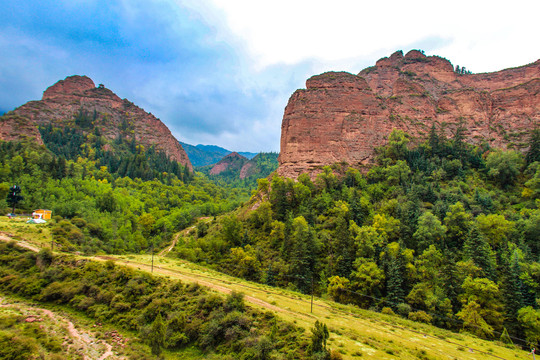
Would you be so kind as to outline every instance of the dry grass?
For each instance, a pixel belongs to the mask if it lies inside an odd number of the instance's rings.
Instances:
[[[246,295],[246,299],[253,307],[273,311],[281,318],[309,330],[317,319],[328,325],[331,335],[329,343],[330,348],[337,350],[347,359],[367,358],[372,359],[478,359],[527,359],[527,352],[505,347],[495,342],[487,341],[465,334],[458,334],[421,323],[417,323],[395,316],[382,314],[332,302],[328,300],[315,298],[312,314],[309,296],[283,289],[275,288],[235,278],[182,260],[159,256],[154,256],[154,274],[188,282],[197,282],[202,285],[211,287],[220,292],[240,291]],[[17,219],[10,220],[6,217],[0,217],[0,231],[13,234],[16,240],[23,240],[41,247],[48,246],[51,238],[48,228],[42,225],[27,224]],[[127,255],[125,256],[106,256],[115,259],[117,263],[145,271],[150,271],[151,255]],[[92,257],[99,260],[104,258]]]
[[[10,219],[5,216],[0,216],[0,233],[11,237],[16,240],[23,240],[40,248],[45,247],[50,247],[52,237],[51,236],[49,224],[28,224],[25,222],[31,218],[27,217],[17,217]]]
[[[510,359],[526,358],[528,353],[515,349],[510,349],[493,342],[482,340],[466,334],[458,334],[424,324],[414,322],[395,316],[382,314],[332,302],[324,299],[315,299],[312,314],[309,296],[286,290],[279,289],[234,278],[182,260],[154,256],[154,274],[189,282],[198,282],[202,285],[209,286],[221,292],[234,290],[243,292],[252,306],[277,313],[281,318],[292,322],[309,330],[317,319],[328,325],[331,335],[329,346],[342,354],[344,359],[368,358],[377,359]],[[150,270],[151,257],[147,255],[131,255],[116,257],[120,263],[146,271]]]

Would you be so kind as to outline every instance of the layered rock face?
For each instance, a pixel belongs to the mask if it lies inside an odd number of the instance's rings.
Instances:
[[[167,127],[159,119],[125,99],[121,99],[110,90],[101,85],[97,87],[91,79],[85,76],[71,76],[58,82],[50,87],[44,92],[42,100],[29,102],[6,114],[0,118],[0,139],[10,141],[29,137],[42,144],[41,136],[38,130],[38,126],[52,124],[59,127],[70,126],[79,112],[84,111],[95,116],[94,125],[100,129],[102,135],[110,139],[115,139],[118,135],[121,126],[128,126],[136,141],[145,146],[154,145],[157,150],[164,152],[172,159],[186,166],[192,171],[192,166],[186,153],[180,144]]]
[[[451,137],[459,125],[465,129],[465,141],[475,144],[486,142],[493,147],[523,149],[526,145],[529,130],[540,124],[540,60],[528,65],[492,73],[474,74],[458,74],[448,60],[435,56],[428,57],[414,49],[405,55],[400,51],[378,61],[375,66],[362,70],[358,75],[342,72],[330,72],[315,76],[307,80],[305,89],[297,90],[291,97],[285,109],[281,132],[281,145],[278,173],[283,176],[295,178],[304,171],[314,175],[324,166],[343,161],[354,167],[369,165],[373,160],[375,148],[386,144],[388,136],[394,128],[410,133],[414,142],[424,141],[433,124],[447,136]]]

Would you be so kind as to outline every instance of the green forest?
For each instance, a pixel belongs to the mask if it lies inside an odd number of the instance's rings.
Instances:
[[[80,251],[86,254],[100,252],[117,253],[149,251],[153,247],[158,247],[171,240],[172,235],[192,223],[193,219],[204,216],[213,216],[232,210],[249,198],[249,190],[216,185],[205,177],[188,172],[179,164],[170,160],[152,149],[146,150],[142,146],[136,145],[131,156],[114,155],[110,152],[101,152],[90,146],[84,146],[85,154],[70,153],[67,149],[74,140],[63,144],[62,139],[67,137],[59,136],[56,147],[45,141],[51,149],[28,142],[0,142],[0,206],[7,214],[12,209],[6,202],[6,196],[13,183],[20,187],[23,200],[17,203],[16,212],[30,214],[34,209],[43,208],[52,210],[56,220],[52,229],[56,245],[64,251]],[[118,156],[122,159],[119,166],[110,168],[111,161],[115,163]],[[72,130],[54,130],[65,135]],[[93,137],[96,142],[105,142],[104,138]],[[158,162],[162,168],[159,173],[154,169],[159,168]],[[144,176],[156,175],[150,179]]]
[[[417,321],[525,347],[538,345],[540,338],[540,131],[531,131],[529,149],[525,154],[512,150],[505,151],[466,144],[463,140],[463,129],[458,129],[454,138],[448,139],[433,126],[425,143],[413,146],[407,133],[395,131],[390,135],[388,145],[377,150],[376,165],[362,172],[342,164],[324,167],[314,180],[304,173],[295,181],[277,176],[261,179],[249,202],[235,211],[209,222],[198,222],[196,231],[177,246],[177,256],[245,279],[331,298],[338,302],[398,315]]]
[[[75,128],[40,127],[45,146],[29,142],[0,142],[0,206],[5,212],[28,213],[37,208],[51,209],[55,218],[48,224],[56,249],[88,255],[99,253],[125,254],[148,253],[169,244],[177,232],[194,225],[194,231],[183,233],[172,254],[176,256],[248,280],[297,291],[453,330],[524,347],[539,345],[540,334],[540,131],[532,131],[527,152],[492,149],[487,145],[473,146],[464,142],[461,129],[449,140],[432,127],[427,141],[414,146],[408,133],[393,131],[386,146],[377,149],[376,165],[358,170],[342,163],[324,167],[314,178],[304,173],[296,181],[273,175],[255,179],[274,170],[277,154],[260,154],[253,159],[260,172],[242,181],[232,172],[214,178],[199,172],[192,173],[153,148],[146,148],[129,139],[129,123],[115,140],[109,140],[87,124],[89,114],[77,116]],[[4,246],[2,289],[18,296],[66,305],[97,319],[108,319],[142,335],[154,326],[168,332],[180,323],[167,309],[147,317],[142,309],[156,298],[164,299],[160,306],[172,306],[174,296],[191,292],[189,286],[176,285],[107,265],[113,279],[98,292],[72,284],[102,278],[103,267],[89,263],[79,270],[69,258],[60,258],[47,268],[41,258],[54,255],[25,253],[10,246]],[[266,358],[254,353],[269,346],[279,352],[294,352],[285,345],[296,344],[307,358],[326,336],[321,323],[316,346],[298,338],[303,330],[288,329],[282,336],[293,336],[278,347],[271,338],[275,319],[269,318],[256,338],[245,332],[252,320],[228,318],[234,313],[222,300],[208,299],[209,295],[197,288],[186,300],[201,317],[193,333],[181,330],[177,344],[159,342],[160,349],[177,349],[194,346],[201,351],[246,354],[244,358]],[[121,291],[130,282],[155,293],[140,293],[146,304]],[[238,329],[238,333],[224,344],[214,343],[221,326]],[[9,197],[11,187],[16,184],[21,190],[19,198]],[[6,264],[10,256],[17,259],[12,269]],[[153,346],[146,344],[140,349],[142,355]],[[118,302],[108,297],[123,293]],[[331,355],[324,349],[321,359]]]

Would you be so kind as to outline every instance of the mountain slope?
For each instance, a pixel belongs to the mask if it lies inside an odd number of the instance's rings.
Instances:
[[[235,172],[239,172],[248,160],[248,159],[241,155],[235,152],[233,152],[222,159],[216,164],[212,168],[209,172],[210,175],[218,175],[226,173],[229,174]]]
[[[306,83],[306,89],[297,90],[290,98],[284,113],[282,125],[279,175],[295,178],[302,172],[320,172],[322,166],[344,161],[354,167],[372,163],[375,148],[385,144],[392,129],[400,129],[410,134],[416,143],[426,138],[429,131],[433,126],[447,137],[453,137],[460,128],[459,135],[472,144],[485,143],[493,147],[522,149],[528,131],[540,124],[540,60],[528,65],[492,73],[472,74],[457,72],[448,60],[435,56],[427,56],[414,50],[404,55],[400,50],[388,58],[379,59],[375,66],[362,70],[358,75],[342,72],[330,72],[311,77]]]
[[[6,114],[0,118],[0,139],[9,141],[30,138],[42,145],[43,141],[38,128],[50,125],[61,128],[71,128],[76,127],[89,133],[93,131],[99,131],[100,135],[110,140],[114,140],[121,136],[129,141],[134,140],[148,148],[153,146],[159,151],[163,152],[172,160],[176,161],[192,170],[192,165],[185,151],[169,130],[161,121],[151,114],[146,112],[126,99],[122,99],[101,84],[97,88],[91,79],[85,76],[74,75],[60,81],[46,89],[41,100],[29,102]]]
[[[277,164],[278,153],[260,153],[249,160],[238,153],[234,152],[225,157],[216,164],[198,168],[198,170],[208,175],[213,179],[223,181],[227,184],[231,184],[255,186],[257,179],[264,178],[276,170],[278,163]]]
[[[215,145],[205,145],[199,144],[195,146],[181,142],[181,144],[185,150],[188,155],[190,160],[195,167],[211,165],[216,163],[224,157],[232,153],[232,151],[223,148]],[[251,159],[257,155],[256,153],[244,152],[239,152],[237,153],[249,159]]]

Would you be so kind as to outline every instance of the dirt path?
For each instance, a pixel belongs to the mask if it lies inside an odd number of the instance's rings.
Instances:
[[[175,247],[179,237],[188,235],[196,228],[196,224],[192,226],[187,228],[181,231],[175,235],[173,240],[170,246],[164,249],[160,252],[159,251],[158,256],[164,256],[168,253]],[[198,221],[203,221],[207,222],[213,218],[210,217],[201,217],[196,220]]]
[[[164,256],[168,253],[174,248],[176,244],[178,239],[183,232],[190,233],[188,232],[196,227],[194,226],[191,227],[186,229],[181,232],[176,234],[170,246],[162,250],[158,255],[159,256]]]
[[[40,313],[48,317],[55,324],[66,330],[71,341],[70,345],[66,342],[62,345],[67,346],[68,352],[70,348],[75,352],[81,354],[85,360],[91,360],[122,359],[119,357],[114,357],[113,349],[112,345],[103,340],[96,340],[95,335],[90,332],[80,330],[66,317],[53,312],[50,310],[27,305],[22,303],[8,303],[5,299],[0,297],[0,308],[12,308],[25,311],[27,313]],[[38,319],[30,314],[29,318]]]
[[[175,269],[172,269],[161,266],[154,266],[154,271],[164,275],[169,275],[175,278],[198,284],[202,286],[207,287],[224,294],[229,294],[234,290],[224,285],[220,285],[210,280],[205,280],[198,276],[193,276],[186,272]],[[247,302],[252,304],[277,313],[287,313],[296,317],[299,316],[310,320],[311,316],[298,313],[283,308],[269,303],[260,299],[249,295],[245,295],[244,298]],[[143,268],[147,271],[151,269],[151,266],[144,263],[118,259],[113,257],[105,256],[96,256],[95,258],[103,260],[110,260],[135,268]],[[215,282],[219,281],[217,278]]]
[[[17,240],[13,239],[13,235],[5,232],[0,232],[0,241],[10,242],[11,241],[16,241],[19,246],[35,252],[39,252],[41,249],[38,247],[27,242],[23,240]]]

